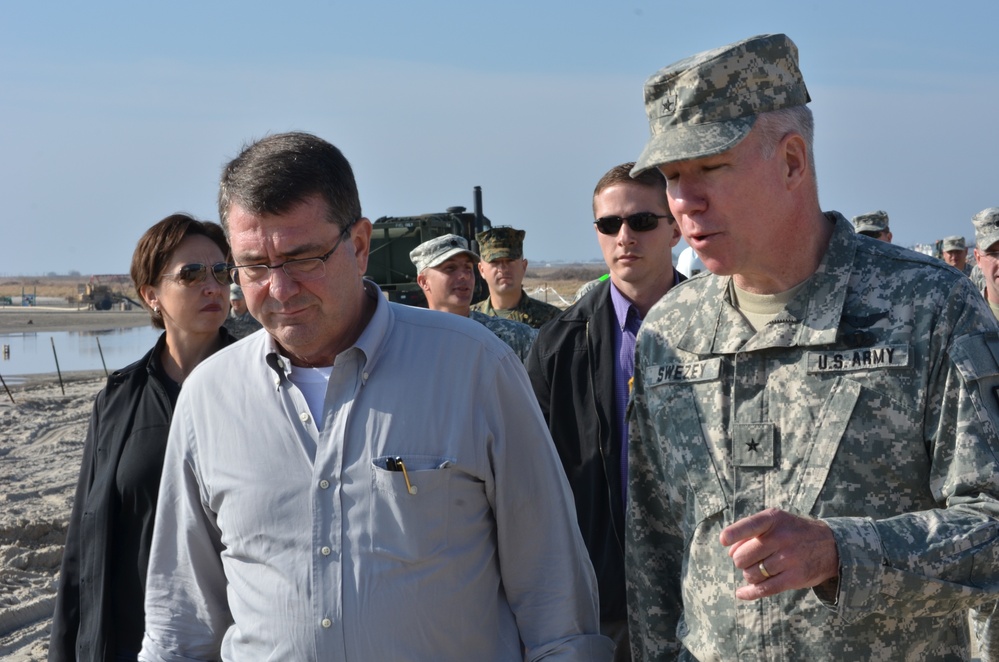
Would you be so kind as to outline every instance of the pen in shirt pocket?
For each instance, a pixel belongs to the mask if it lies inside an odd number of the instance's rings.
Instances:
[[[407,488],[408,494],[415,495],[417,492],[417,487],[411,484],[405,464],[403,460],[400,456],[386,458],[386,467],[389,471],[402,472]]]

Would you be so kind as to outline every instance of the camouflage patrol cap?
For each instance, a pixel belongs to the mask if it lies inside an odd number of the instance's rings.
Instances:
[[[495,260],[504,258],[513,259],[519,259],[523,257],[523,241],[527,232],[523,230],[518,230],[511,227],[496,227],[476,234],[476,239],[478,243],[481,259],[486,262],[491,262]]]
[[[430,267],[434,267],[459,254],[468,254],[474,262],[478,262],[479,256],[468,248],[468,243],[463,237],[453,234],[447,234],[429,240],[419,245],[410,252],[410,258],[419,273]]]
[[[757,36],[683,59],[657,72],[645,82],[645,105],[650,124],[651,137],[631,173],[633,177],[645,170],[664,164],[719,154],[732,148],[748,135],[758,114],[807,104],[810,99],[798,66],[796,45],[784,33]]]
[[[240,300],[244,299],[244,296],[240,286],[235,283],[230,283],[230,300]]]
[[[957,250],[966,250],[967,247],[964,236],[951,236],[943,238],[942,243],[941,250],[945,252]]]
[[[886,231],[889,226],[889,221],[887,213],[881,210],[876,211],[855,216],[852,220],[856,233],[867,232],[871,232],[880,233]]]
[[[979,212],[972,217],[972,221],[975,228],[975,239],[976,247],[981,251],[986,251],[990,249],[992,245],[999,241],[999,207],[989,207]]]

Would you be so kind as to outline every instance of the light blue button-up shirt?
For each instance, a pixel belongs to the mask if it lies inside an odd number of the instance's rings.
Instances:
[[[612,644],[598,634],[597,592],[593,572],[577,528],[571,494],[520,360],[486,328],[467,319],[391,304],[372,291],[378,302],[373,318],[354,346],[337,356],[318,425],[300,391],[284,376],[288,366],[264,331],[206,359],[186,381],[176,408],[166,456],[146,592],[146,633],[140,659],[313,660],[610,660]],[[409,476],[387,469],[387,459],[402,457]]]

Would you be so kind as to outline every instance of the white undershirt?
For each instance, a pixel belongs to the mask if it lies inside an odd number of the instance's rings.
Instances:
[[[322,429],[322,416],[327,386],[333,370],[332,366],[315,368],[292,366],[289,378],[304,395],[317,428]]]

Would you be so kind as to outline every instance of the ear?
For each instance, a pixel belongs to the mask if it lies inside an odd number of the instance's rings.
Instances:
[[[976,265],[977,265],[981,268],[981,253],[980,253],[978,248],[977,247],[973,249],[973,253]]]
[[[807,146],[804,139],[799,134],[791,132],[781,140],[777,152],[783,156],[785,167],[785,185],[789,191],[799,187],[809,174],[809,163]]]
[[[671,248],[675,247],[678,243],[681,237],[681,232],[678,221],[674,221],[671,225],[672,231],[672,236],[670,246]]]
[[[485,261],[480,259],[477,263],[477,267],[479,273],[484,279],[486,276],[484,269],[484,265],[487,263]]]
[[[528,261],[526,258],[522,258],[523,262],[523,266],[525,270],[525,272],[528,266]]]
[[[158,301],[158,297],[155,288],[152,286],[147,284],[140,287],[139,294],[150,310],[156,307]]]
[[[417,275],[416,281],[418,285],[425,293],[429,293],[429,285],[428,280],[425,274],[422,272]]]
[[[363,276],[367,268],[372,230],[372,225],[369,219],[363,217],[355,223],[351,229],[350,244],[353,248],[360,275]]]

